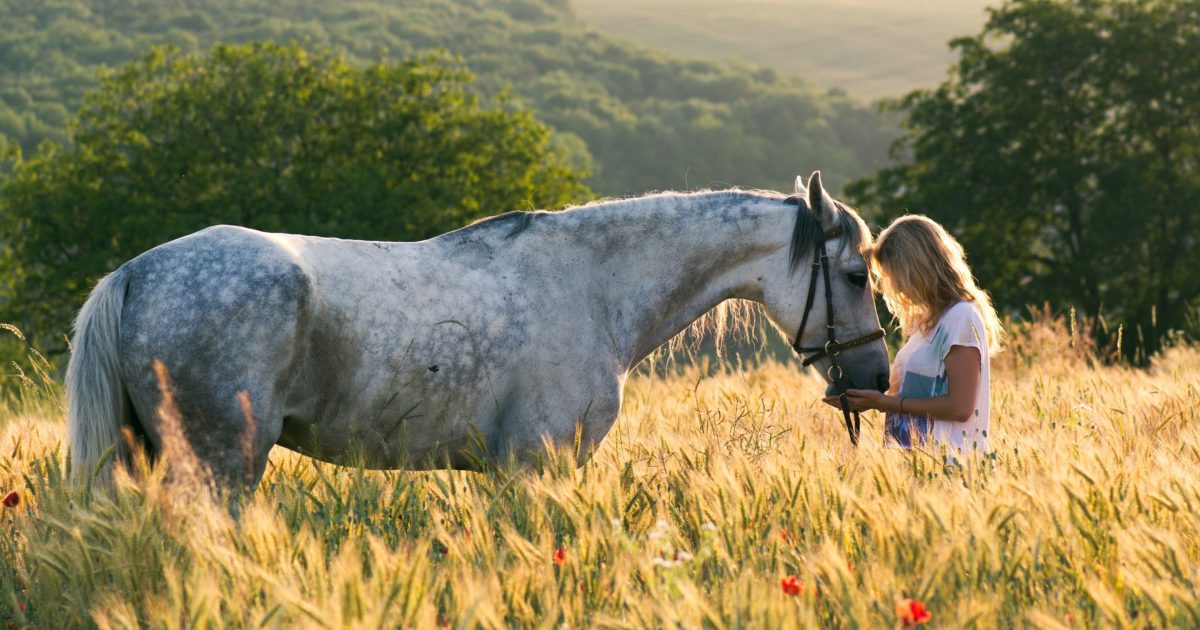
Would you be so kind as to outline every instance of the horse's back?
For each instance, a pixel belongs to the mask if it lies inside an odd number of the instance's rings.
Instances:
[[[123,328],[129,331],[130,342],[142,337],[200,336],[211,340],[213,346],[239,342],[278,325],[280,319],[292,318],[308,301],[312,290],[311,280],[296,256],[280,243],[278,236],[232,226],[216,226],[159,246],[126,263],[122,269],[129,282]]]

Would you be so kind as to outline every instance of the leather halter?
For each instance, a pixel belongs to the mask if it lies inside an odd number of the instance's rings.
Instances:
[[[816,241],[808,292],[801,322],[793,341],[792,347],[802,358],[805,353],[814,353],[802,359],[802,365],[806,367],[825,357],[829,359],[830,365],[825,374],[839,392],[839,400],[845,423],[852,445],[857,446],[861,428],[860,411],[850,411],[843,381],[844,373],[838,358],[843,351],[861,346],[882,338],[886,334],[882,328],[848,341],[837,341],[833,321],[832,288],[826,243],[843,235],[843,230],[839,225],[823,233]],[[800,345],[815,301],[818,272],[822,273],[825,293],[827,342],[821,347],[804,347]],[[796,204],[801,212],[809,208],[800,196],[787,197],[784,202]]]

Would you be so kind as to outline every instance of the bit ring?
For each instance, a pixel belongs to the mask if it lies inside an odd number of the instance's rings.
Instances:
[[[836,383],[842,379],[844,373],[840,365],[836,364],[832,364],[827,370],[827,376],[829,380]],[[837,372],[837,377],[833,376],[835,368]]]

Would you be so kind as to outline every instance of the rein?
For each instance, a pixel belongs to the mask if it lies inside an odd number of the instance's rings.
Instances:
[[[795,352],[802,357],[806,353],[813,353],[802,359],[802,365],[807,367],[824,357],[828,357],[830,365],[826,372],[826,376],[839,392],[840,405],[844,420],[852,445],[857,446],[861,429],[861,415],[859,411],[851,411],[848,404],[845,384],[843,383],[844,373],[838,358],[843,351],[864,345],[882,338],[886,332],[881,328],[849,341],[837,341],[833,321],[832,288],[826,242],[843,236],[843,229],[838,225],[823,233],[816,241],[808,292],[801,322],[792,345]],[[821,347],[804,347],[800,344],[814,304],[819,271],[823,276],[826,305],[826,320],[827,342]],[[786,198],[785,203],[794,203],[802,213],[808,206],[798,195]]]

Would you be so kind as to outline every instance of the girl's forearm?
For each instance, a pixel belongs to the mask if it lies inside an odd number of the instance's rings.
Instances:
[[[948,395],[927,398],[914,398],[895,396],[885,396],[885,412],[897,412],[930,417],[941,420],[964,422],[969,419],[973,410],[973,401],[965,404],[964,401],[955,401]]]

